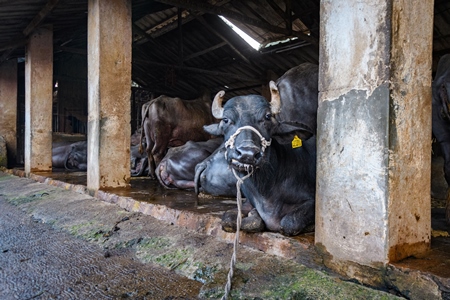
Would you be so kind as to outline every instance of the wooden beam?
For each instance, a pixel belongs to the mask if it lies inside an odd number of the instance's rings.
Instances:
[[[192,54],[185,57],[184,60],[185,61],[202,55],[224,46],[227,45],[227,42],[224,41],[220,43],[208,48],[198,52]]]
[[[49,0],[45,6],[33,19],[23,31],[24,36],[28,36],[34,29],[42,23],[42,22],[51,12],[57,5],[59,1],[60,0]]]
[[[22,32],[23,36],[20,34],[9,44],[2,48],[6,47],[7,51],[3,53],[3,54],[0,58],[0,63],[8,59],[9,55],[17,48],[26,45],[26,40],[22,45],[21,41],[25,40],[25,39],[36,27],[40,25],[43,21],[50,13],[56,6],[60,0],[49,0],[47,3],[25,28]]]
[[[289,35],[289,31],[284,28],[272,25],[268,25],[256,19],[250,18],[239,13],[225,8],[212,5],[205,3],[192,0],[155,0],[155,1],[171,5],[178,7],[182,7],[187,9],[196,10],[201,12],[206,13],[217,15],[221,15],[227,18],[233,19],[237,21],[263,29],[267,30],[271,32],[285,35]],[[318,41],[317,39],[297,31],[293,31],[292,35],[309,42],[314,45],[318,45]]]
[[[54,49],[56,51],[61,51],[66,52],[83,55],[86,56],[87,54],[87,50],[85,49],[81,49],[69,47],[59,46],[55,46]]]
[[[238,79],[243,81],[256,82],[260,82],[260,80],[258,79],[253,78],[236,74],[229,73],[202,69],[192,67],[180,66],[162,63],[151,61],[137,59],[133,59],[133,63],[143,64],[147,64],[160,67],[178,69],[191,72],[209,75],[213,76],[217,76],[228,77]]]
[[[0,47],[0,51],[10,50],[13,49],[24,46],[26,45],[27,41],[25,38],[19,38],[19,39],[12,41],[8,44],[2,47]]]

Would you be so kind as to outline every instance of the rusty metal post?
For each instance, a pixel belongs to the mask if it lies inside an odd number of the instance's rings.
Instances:
[[[317,195],[316,226],[316,247],[322,251],[327,265],[340,272],[370,284],[376,284],[382,274],[383,267],[389,262],[397,261],[409,256],[424,254],[430,248],[431,222],[430,193],[431,161],[431,82],[433,1],[416,1],[413,6],[409,1],[391,0],[345,1],[321,0],[320,78],[319,82]]]
[[[24,157],[25,171],[28,176],[31,171],[48,171],[52,169],[52,108],[53,86],[53,30],[51,26],[47,26],[35,30],[30,36],[27,46],[25,66],[25,146]]]
[[[5,137],[8,156],[8,167],[10,168],[14,167],[17,161],[17,97],[18,93],[17,91],[18,87],[17,80],[17,59],[11,59],[0,64],[0,136]]]
[[[132,36],[131,27],[131,0],[90,0],[88,4],[88,160],[87,183],[88,189],[93,190],[108,187],[123,187],[129,185],[130,175],[130,155],[129,151],[131,131],[130,124],[131,62],[131,40]]]

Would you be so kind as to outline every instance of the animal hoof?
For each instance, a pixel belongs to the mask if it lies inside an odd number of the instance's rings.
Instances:
[[[237,212],[233,211],[228,211],[223,214],[222,219],[221,226],[222,224],[222,229],[227,232],[236,232],[237,226]]]
[[[264,231],[265,227],[265,226],[264,222],[255,208],[254,208],[249,212],[248,217],[247,217],[242,220],[242,223],[241,230],[247,232],[260,232]]]

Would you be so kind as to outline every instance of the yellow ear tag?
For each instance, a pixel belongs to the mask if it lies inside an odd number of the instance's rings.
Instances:
[[[302,140],[296,135],[295,135],[292,141],[292,148],[297,148],[302,147]]]

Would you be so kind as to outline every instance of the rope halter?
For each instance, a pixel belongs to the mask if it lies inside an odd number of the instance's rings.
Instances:
[[[259,136],[261,144],[261,152],[264,153],[265,149],[269,146],[271,145],[272,138],[268,141],[264,138],[258,130],[251,126],[247,125],[248,126],[243,126],[237,129],[235,133],[232,135],[230,137],[226,142],[225,145],[226,148],[230,147],[232,149],[236,145],[234,145],[236,137],[245,129],[250,130],[254,132]],[[227,158],[227,153],[225,150],[225,158]]]
[[[249,178],[253,174],[253,169],[247,172],[247,174],[241,178],[236,172],[235,169],[231,169],[237,181],[236,183],[237,195],[236,199],[237,203],[238,212],[236,222],[236,232],[234,241],[233,246],[233,252],[230,263],[230,267],[225,288],[224,294],[221,300],[227,300],[231,290],[232,279],[234,272],[234,268],[236,263],[237,253],[237,249],[239,242],[239,235],[242,219],[242,197],[240,188],[243,183],[245,179]],[[227,141],[224,146],[227,147],[234,148],[234,144],[236,136],[243,130],[247,129],[251,130],[257,134],[260,138],[261,142],[262,152],[271,144],[271,140],[267,141],[260,133],[258,130],[251,126],[243,126],[238,129]],[[226,150],[225,152],[225,158],[227,157]]]

